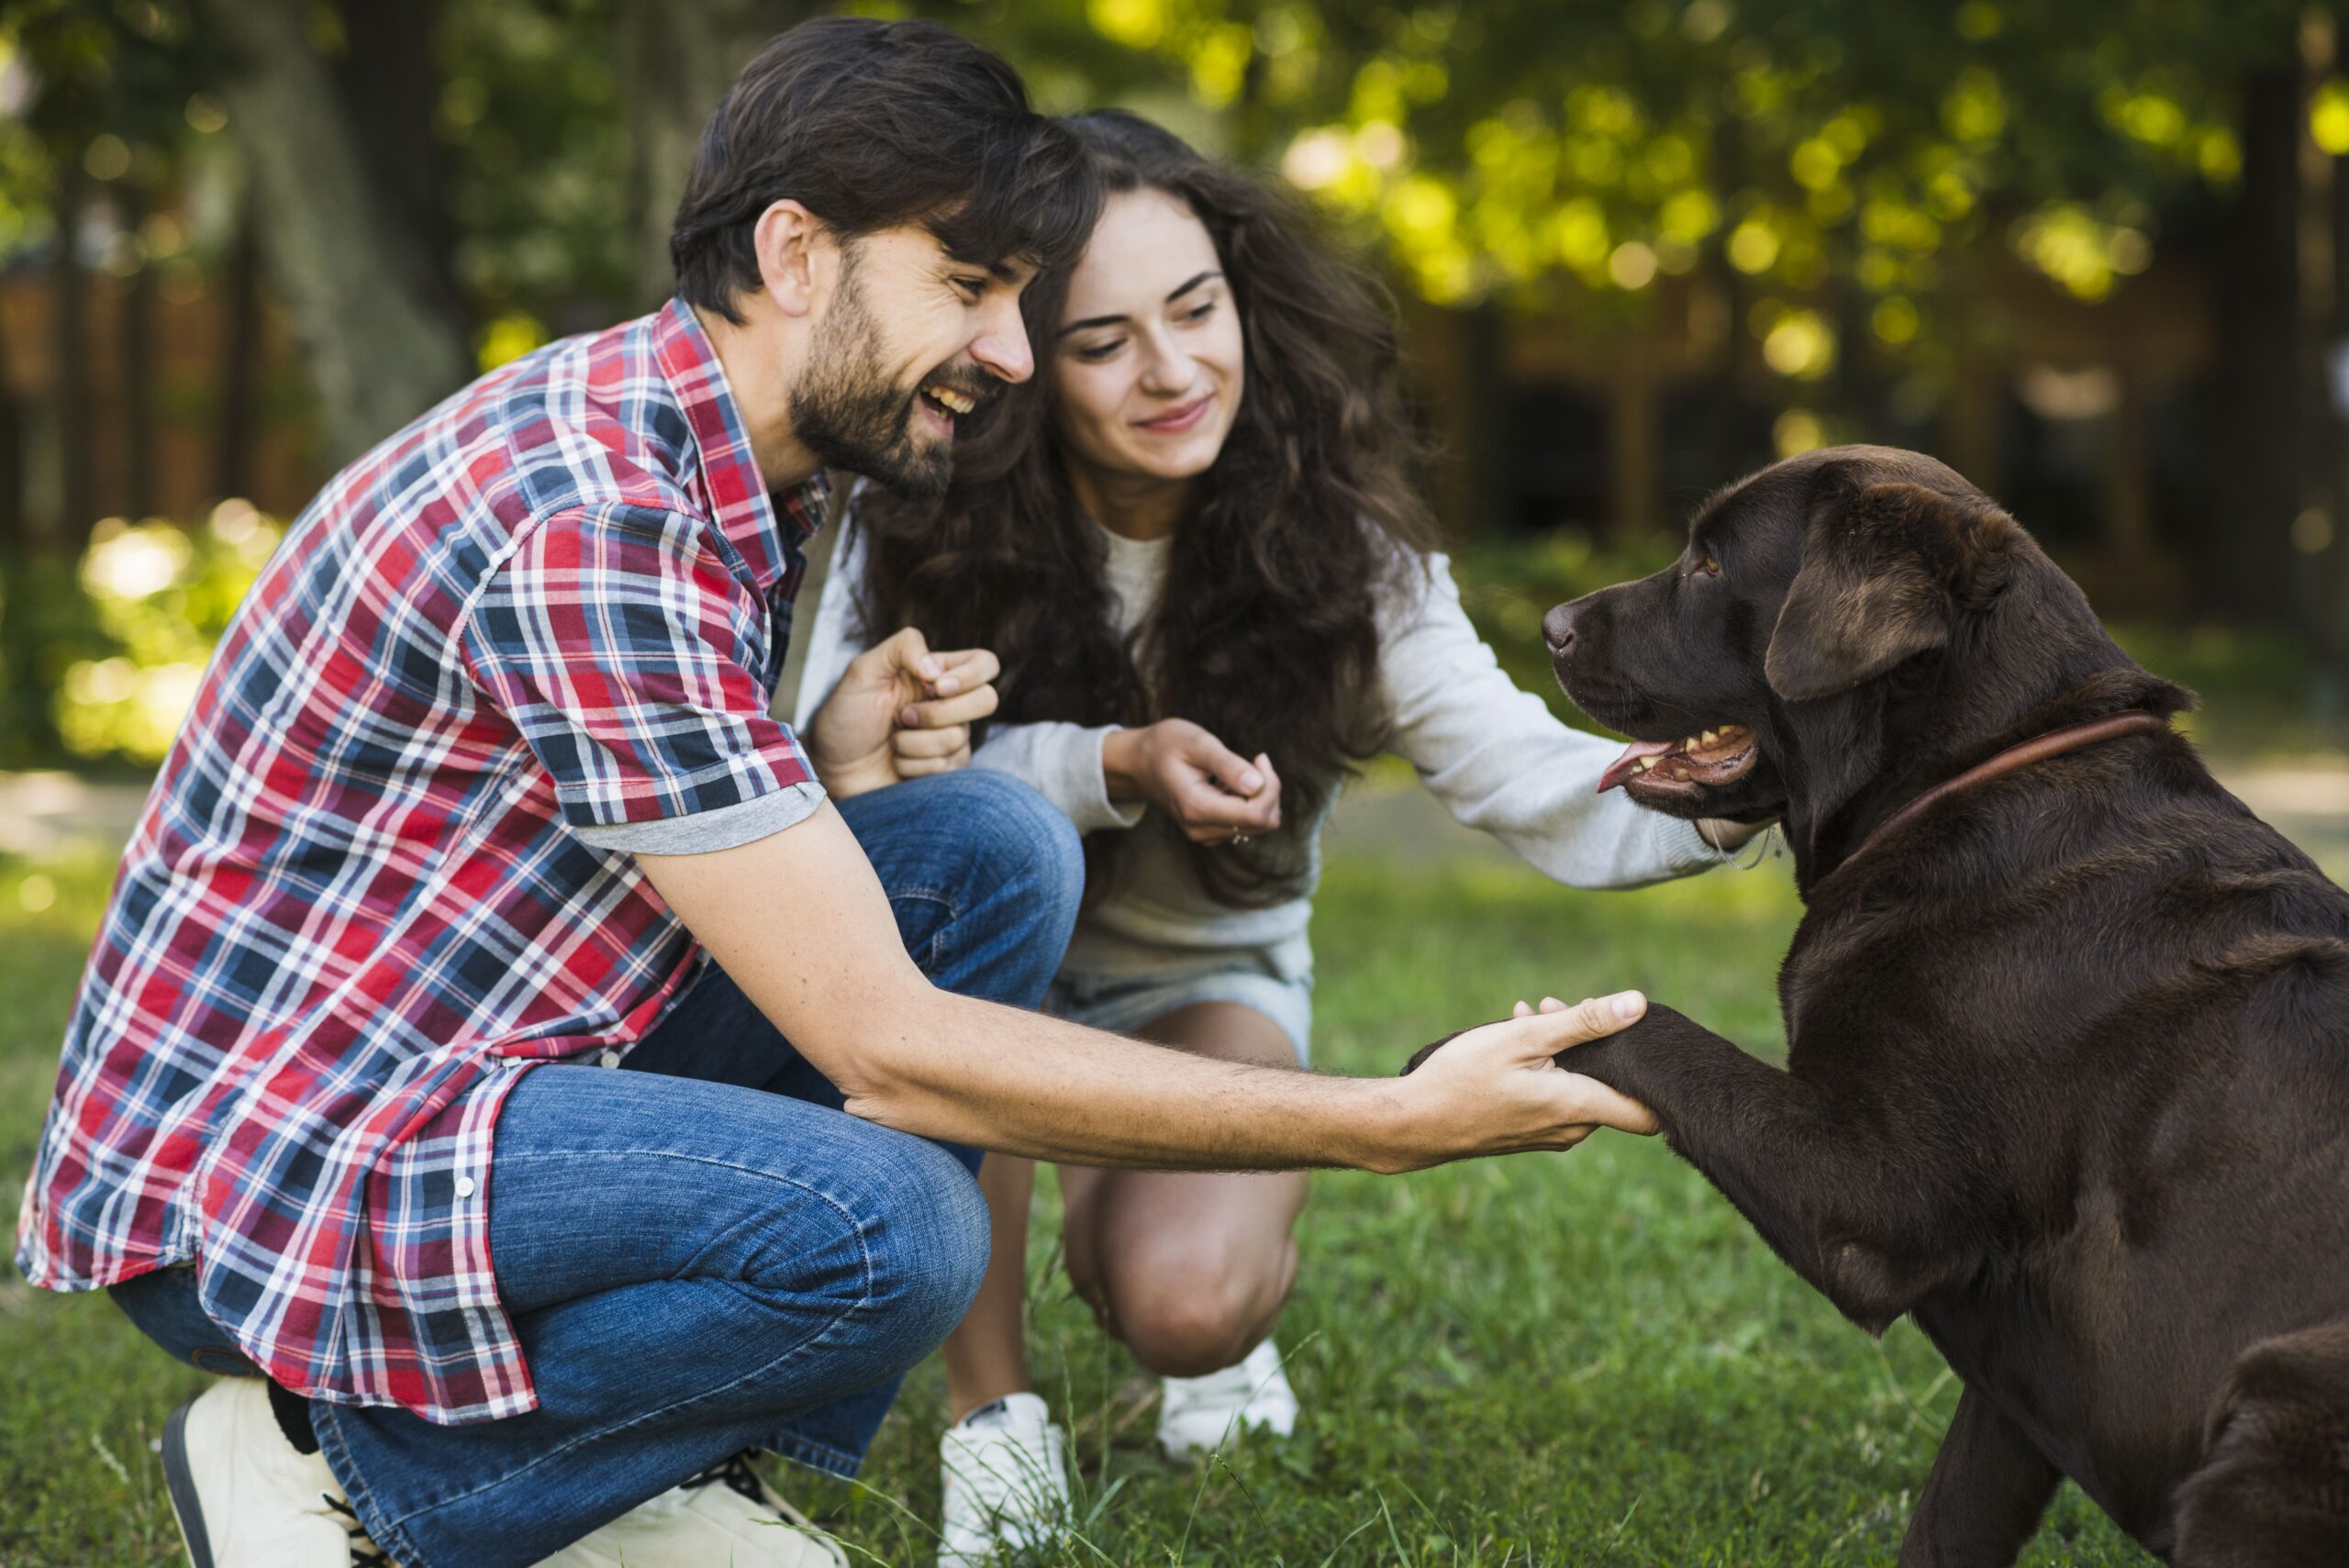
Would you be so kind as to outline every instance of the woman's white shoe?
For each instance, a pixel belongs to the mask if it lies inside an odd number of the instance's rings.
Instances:
[[[1043,1399],[1024,1391],[984,1406],[947,1429],[941,1440],[943,1496],[939,1568],[978,1568],[1005,1551],[1048,1551],[1058,1542],[1069,1520],[1070,1494],[1062,1429],[1052,1424]]]
[[[1281,1355],[1268,1338],[1233,1367],[1196,1378],[1164,1378],[1158,1428],[1159,1441],[1167,1458],[1179,1460],[1220,1448],[1242,1431],[1260,1429],[1285,1438],[1292,1434],[1299,1407],[1297,1398],[1283,1371]]]

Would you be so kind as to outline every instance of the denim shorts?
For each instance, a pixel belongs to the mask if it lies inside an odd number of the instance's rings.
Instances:
[[[1289,1037],[1300,1065],[1309,1064],[1312,978],[1285,980],[1258,968],[1222,963],[1136,973],[1083,973],[1063,969],[1052,981],[1044,1001],[1045,1011],[1073,1022],[1114,1033],[1129,1034],[1176,1009],[1197,1003],[1218,1001],[1243,1004],[1267,1016]]]

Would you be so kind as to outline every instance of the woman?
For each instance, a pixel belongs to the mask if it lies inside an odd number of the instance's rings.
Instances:
[[[1312,959],[1306,933],[1320,825],[1351,764],[1385,748],[1407,757],[1445,806],[1561,881],[1591,888],[1639,885],[1709,865],[1752,829],[1655,817],[1595,787],[1616,748],[1564,726],[1507,679],[1465,617],[1411,476],[1412,438],[1397,401],[1394,333],[1364,281],[1318,245],[1292,205],[1135,116],[1104,111],[1071,121],[1102,172],[1108,201],[1079,265],[1030,284],[1023,302],[1038,373],[965,422],[948,497],[919,504],[860,491],[816,617],[802,717],[854,652],[901,625],[920,627],[932,646],[992,648],[1002,661],[1002,707],[981,737],[907,713],[895,751],[905,777],[970,763],[1009,771],[1037,786],[1088,834],[1089,900],[1047,1006],[1075,1019],[1220,1058],[1299,1063],[1308,1058]],[[1292,1227],[1308,1194],[1304,1173],[1199,1174],[1063,1169],[1066,1262],[1079,1294],[1166,1385],[1158,1433],[1170,1456],[1214,1446],[1238,1426],[1290,1430],[1297,1407],[1269,1335],[1298,1268]],[[1020,1315],[1030,1164],[993,1157],[983,1176],[996,1226],[995,1271],[946,1351],[955,1425],[945,1436],[945,1565],[981,1562],[995,1544],[1034,1540],[1066,1491],[1058,1436],[1028,1384]]]

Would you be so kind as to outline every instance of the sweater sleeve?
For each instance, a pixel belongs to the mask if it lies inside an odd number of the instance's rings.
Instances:
[[[973,756],[973,765],[1008,773],[1030,784],[1070,818],[1080,832],[1134,827],[1144,811],[1141,802],[1120,805],[1108,799],[1101,759],[1102,742],[1113,726],[1091,727],[1062,722],[994,725]],[[843,505],[842,529],[808,632],[808,644],[793,727],[803,733],[841,680],[850,662],[870,644],[857,626],[853,605],[866,559],[862,532],[853,525],[853,493]]]
[[[972,766],[1006,773],[1029,784],[1069,817],[1080,833],[1134,827],[1143,813],[1142,802],[1119,804],[1108,799],[1102,762],[1102,742],[1116,726],[1089,727],[1069,722],[1047,721],[993,726],[985,742],[974,751]]]
[[[1431,792],[1464,824],[1492,834],[1534,866],[1561,883],[1597,889],[1640,886],[1704,869],[1718,859],[1689,821],[1645,810],[1621,793],[1598,794],[1598,781],[1620,748],[1558,721],[1540,698],[1515,686],[1465,615],[1445,555],[1428,556],[1426,574],[1382,606],[1380,682],[1391,725],[1388,748],[1410,762]]]

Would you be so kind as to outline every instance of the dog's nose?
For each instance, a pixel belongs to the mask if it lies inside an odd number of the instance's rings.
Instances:
[[[1575,609],[1572,604],[1562,604],[1553,607],[1543,617],[1542,626],[1546,643],[1553,659],[1563,657],[1572,651],[1575,637]]]

